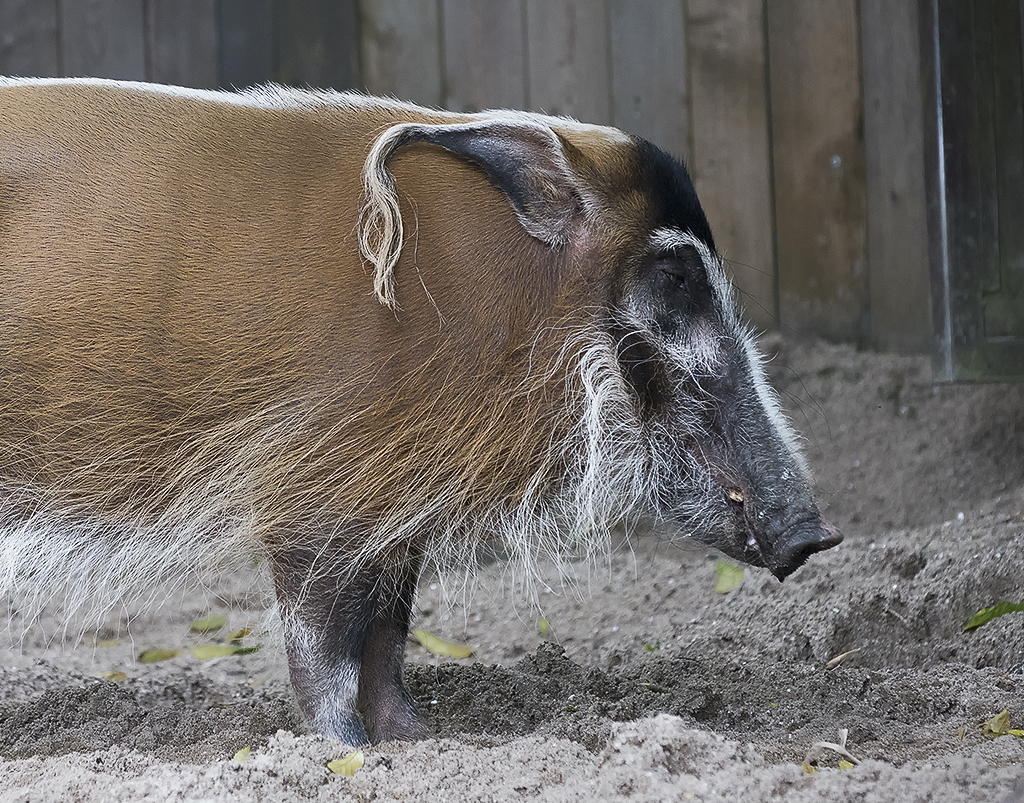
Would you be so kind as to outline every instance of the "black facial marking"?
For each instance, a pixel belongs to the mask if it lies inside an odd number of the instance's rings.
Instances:
[[[643,178],[642,186],[650,188],[650,199],[653,205],[652,230],[659,228],[676,228],[688,233],[707,244],[712,252],[716,251],[710,227],[684,164],[648,141],[637,137],[635,143]]]
[[[662,362],[657,353],[656,347],[634,331],[618,327],[613,327],[612,334],[616,341],[617,355],[623,375],[635,392],[642,412],[652,413],[662,407],[667,400],[667,380]]]

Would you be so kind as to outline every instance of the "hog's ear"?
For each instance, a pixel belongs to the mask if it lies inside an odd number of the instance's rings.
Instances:
[[[417,125],[406,128],[400,142],[395,146],[416,142],[432,143],[476,163],[493,183],[505,193],[523,226],[531,235],[552,246],[564,245],[567,241],[570,223],[580,204],[577,180],[566,158],[561,141],[548,126],[530,122],[492,121],[481,123],[427,126]]]
[[[376,267],[375,288],[381,303],[395,307],[391,274],[402,248],[402,222],[392,176],[384,164],[388,156],[402,146],[418,142],[433,144],[477,164],[494,185],[504,192],[523,227],[529,234],[555,248],[568,242],[573,220],[582,208],[580,181],[569,164],[562,142],[550,128],[536,121],[511,119],[440,125],[409,123],[394,125],[377,140],[366,161],[363,178],[366,197],[360,229],[360,244],[363,254]]]

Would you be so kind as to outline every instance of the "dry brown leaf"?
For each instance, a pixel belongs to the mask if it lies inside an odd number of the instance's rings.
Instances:
[[[834,743],[822,741],[816,742],[811,745],[805,758],[805,764],[812,765],[815,763],[828,751],[836,753],[844,759],[855,765],[861,762],[846,749],[846,744],[849,731],[845,728],[839,730],[839,739],[838,743]]]
[[[843,653],[842,653],[829,660],[826,664],[826,669],[833,669],[837,667],[849,657],[859,652],[862,648],[856,648]]]
[[[245,647],[235,644],[218,644],[216,645],[205,645],[194,647],[191,652],[195,658],[202,661],[234,655],[243,655],[255,652],[260,649],[260,645],[256,645],[251,647]]]

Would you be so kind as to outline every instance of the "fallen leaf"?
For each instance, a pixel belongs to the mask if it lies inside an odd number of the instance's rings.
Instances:
[[[258,651],[262,645],[257,645],[249,647],[245,647],[235,644],[220,644],[218,645],[203,645],[192,648],[192,653],[195,658],[202,661],[234,655],[243,655],[252,653]]]
[[[1009,728],[1009,713],[1007,709],[1003,711],[981,725],[981,729],[985,735],[998,736],[1005,735]]]
[[[128,676],[123,671],[113,670],[111,671],[103,671],[94,673],[93,676],[102,679],[117,683],[128,681]]]
[[[743,568],[721,560],[716,560],[716,582],[715,589],[717,593],[724,594],[740,586],[744,580],[744,572]]]
[[[223,628],[227,622],[227,617],[223,615],[210,615],[206,617],[194,620],[190,626],[190,632],[201,633],[214,632]]]
[[[983,734],[992,738],[996,738],[1007,735],[1011,735],[1020,738],[1024,738],[1024,730],[1010,729],[1010,716],[1008,710],[1003,711],[980,725]]]
[[[540,635],[546,638],[550,635],[550,625],[548,619],[545,617],[540,617],[538,621],[538,631]]]
[[[419,643],[430,652],[437,655],[459,658],[465,658],[473,654],[475,648],[468,645],[460,645],[445,641],[422,629],[415,629],[413,634]]]
[[[364,764],[364,756],[361,750],[356,750],[342,758],[332,761],[327,764],[327,768],[337,774],[349,777],[354,776],[357,770],[361,768]]]
[[[852,768],[856,765],[848,761],[844,760],[840,760],[838,764],[840,770],[847,770]]]
[[[144,664],[155,663],[165,661],[173,658],[180,654],[181,650],[177,649],[150,649],[142,652],[137,658],[137,662]]]
[[[1008,613],[1024,611],[1024,601],[1017,603],[1006,602],[1004,601],[990,608],[981,609],[974,614],[963,627],[964,632],[981,626],[992,620]]]
[[[227,636],[226,640],[231,643],[235,643],[239,642],[251,634],[251,628],[247,627],[243,627]]]
[[[117,639],[111,639],[107,640],[100,640],[96,642],[96,647],[102,648],[106,648],[113,647],[117,646],[119,642]]]
[[[817,775],[819,771],[808,763],[804,762],[801,766],[804,772],[809,775]]]
[[[250,756],[251,752],[251,746],[245,746],[236,752],[233,757],[233,760],[243,762]]]

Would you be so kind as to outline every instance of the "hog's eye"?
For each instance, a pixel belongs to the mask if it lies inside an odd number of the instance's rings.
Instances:
[[[670,257],[660,259],[656,262],[655,269],[661,272],[668,281],[680,285],[685,285],[686,279],[685,269],[678,260]]]
[[[663,304],[673,313],[684,315],[695,315],[708,309],[712,303],[711,290],[705,266],[695,248],[685,247],[668,253],[657,254],[651,266],[652,288]]]

